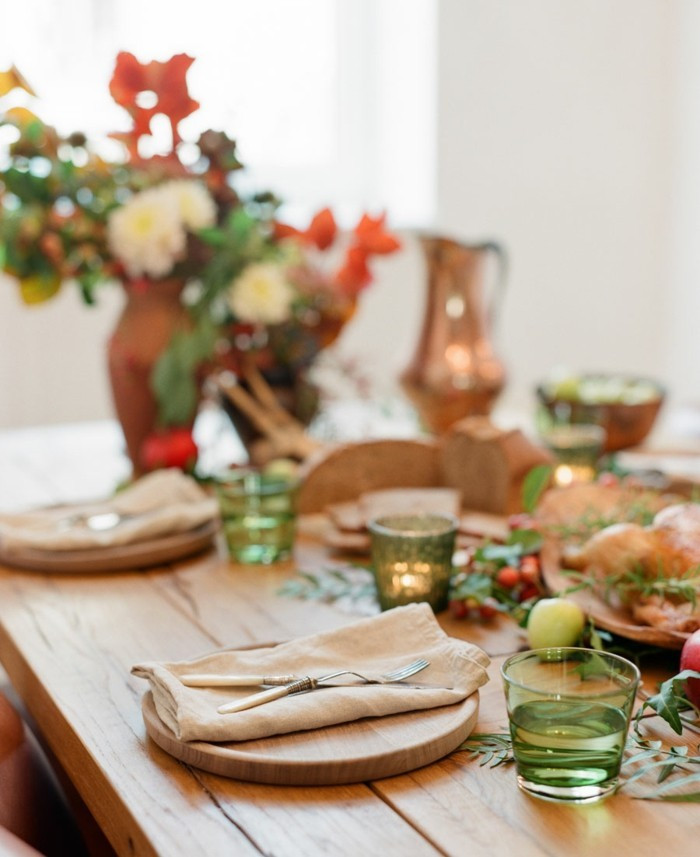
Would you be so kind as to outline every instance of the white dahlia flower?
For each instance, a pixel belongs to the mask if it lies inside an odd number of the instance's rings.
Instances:
[[[216,222],[216,205],[210,193],[199,181],[188,179],[168,181],[159,187],[160,192],[168,195],[173,199],[184,227],[191,231],[211,226]]]
[[[287,320],[290,316],[295,294],[293,286],[287,281],[283,267],[274,263],[256,263],[248,266],[233,282],[228,292],[228,302],[238,320],[249,323],[276,324]]]
[[[107,224],[107,235],[109,246],[115,257],[122,262],[128,274],[133,277],[144,275],[155,278],[163,277],[171,271],[174,265],[184,254],[186,247],[186,236],[178,208],[173,205],[171,193],[162,193],[162,188],[152,188],[137,193],[122,206],[110,213]]]

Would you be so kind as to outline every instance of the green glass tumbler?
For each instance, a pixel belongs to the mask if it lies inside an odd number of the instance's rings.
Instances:
[[[215,477],[215,486],[218,499],[223,529],[230,558],[235,561],[246,564],[267,564],[288,558],[292,554],[296,521],[296,500],[297,482],[248,470],[231,470]]]
[[[414,602],[428,602],[435,612],[446,609],[458,521],[454,517],[428,514],[405,514],[384,516],[371,520],[368,525],[370,531],[372,562],[380,607],[384,610]]]
[[[547,648],[516,654],[505,661],[501,669],[504,686],[519,788],[532,795],[553,801],[573,803],[590,803],[612,794],[616,789],[632,711],[640,677],[639,671],[633,663],[617,655],[583,648]]]

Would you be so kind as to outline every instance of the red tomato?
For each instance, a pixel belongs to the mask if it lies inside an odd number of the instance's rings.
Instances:
[[[175,467],[184,470],[191,470],[196,462],[198,450],[189,428],[174,428],[155,433],[146,438],[141,449],[141,463],[145,470],[150,471],[160,468]]]
[[[503,566],[497,573],[495,578],[497,583],[501,586],[507,589],[511,589],[519,583],[521,579],[521,574],[520,570],[512,566]]]

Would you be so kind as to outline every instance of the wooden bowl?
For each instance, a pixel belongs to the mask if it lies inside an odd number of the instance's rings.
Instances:
[[[624,382],[645,382],[652,386],[656,392],[654,397],[638,402],[613,401],[607,402],[589,401],[552,394],[549,385],[541,384],[536,387],[537,396],[542,406],[555,422],[588,423],[602,426],[606,430],[605,452],[613,452],[638,445],[648,436],[655,422],[665,397],[665,391],[661,384],[650,379],[623,377]],[[580,376],[580,380],[597,379],[604,379],[611,376],[586,374]]]

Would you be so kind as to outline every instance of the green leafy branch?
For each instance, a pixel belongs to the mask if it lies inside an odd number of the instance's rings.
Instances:
[[[470,752],[469,759],[480,758],[480,766],[496,767],[500,765],[510,763],[514,761],[511,736],[505,733],[474,733],[459,746],[457,750],[465,750]]]
[[[345,570],[327,567],[319,575],[301,570],[297,571],[298,578],[286,581],[278,591],[279,595],[329,603],[344,600],[355,602],[370,600],[376,601],[376,586],[370,570],[360,566],[352,566]]]

